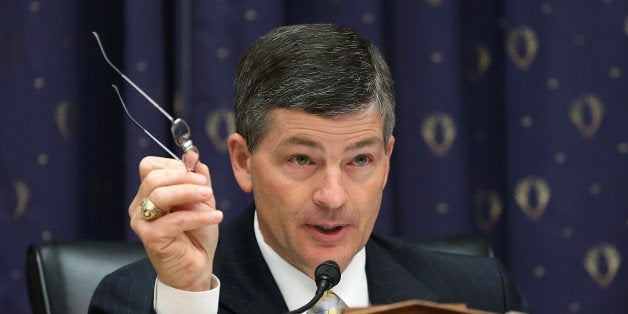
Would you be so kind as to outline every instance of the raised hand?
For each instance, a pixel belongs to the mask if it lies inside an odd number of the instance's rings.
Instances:
[[[213,288],[211,277],[213,261],[218,239],[218,225],[223,219],[222,211],[217,210],[208,167],[199,161],[192,172],[187,171],[182,163],[173,159],[156,157],[146,157],[140,162],[139,169],[141,181],[137,194],[129,207],[130,225],[143,243],[152,264],[156,270],[160,281],[169,286],[185,291],[204,291]],[[142,202],[146,199],[144,206],[152,204],[160,213],[156,219],[148,220],[142,213]]]

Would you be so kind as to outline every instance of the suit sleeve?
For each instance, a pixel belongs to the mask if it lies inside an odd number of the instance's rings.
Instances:
[[[153,291],[156,275],[152,267],[146,259],[145,261],[140,261],[124,267],[106,276],[98,285],[92,297],[88,311],[88,313],[155,313],[153,306]]]

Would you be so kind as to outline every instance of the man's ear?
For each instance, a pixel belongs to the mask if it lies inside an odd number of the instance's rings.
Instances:
[[[243,191],[248,193],[252,191],[251,175],[250,170],[250,162],[251,154],[248,149],[246,139],[241,135],[237,133],[232,133],[228,139],[228,148],[233,172],[236,180]]]
[[[386,146],[386,154],[390,157],[392,154],[395,141],[395,137],[392,135],[390,135],[388,142]]]

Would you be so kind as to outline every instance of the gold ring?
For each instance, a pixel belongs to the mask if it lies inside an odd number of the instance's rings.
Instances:
[[[143,198],[141,204],[141,214],[142,216],[145,220],[150,221],[158,218],[162,216],[163,216],[163,211],[158,208],[147,198]]]

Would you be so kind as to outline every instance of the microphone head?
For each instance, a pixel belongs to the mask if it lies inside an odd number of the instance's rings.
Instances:
[[[340,282],[341,274],[339,266],[335,261],[331,260],[327,260],[318,266],[315,271],[315,281],[318,282],[322,280],[327,280],[329,283],[329,287],[326,289],[330,289]]]

